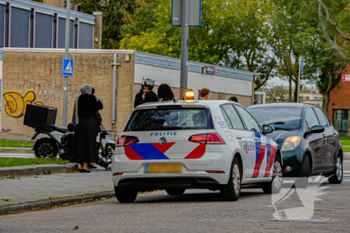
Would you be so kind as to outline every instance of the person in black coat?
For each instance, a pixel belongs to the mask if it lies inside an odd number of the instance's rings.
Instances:
[[[75,103],[74,111],[73,115],[72,124],[75,125],[75,132],[77,151],[77,161],[79,164],[79,172],[90,172],[88,167],[88,163],[94,163],[98,162],[97,150],[96,143],[96,116],[97,112],[103,108],[102,102],[98,100],[96,96],[92,94],[92,88],[90,84],[86,84],[81,87],[81,95],[77,99]]]
[[[136,94],[134,104],[134,108],[135,108],[139,105],[148,102],[156,102],[158,101],[158,97],[157,96],[152,90],[154,86],[154,81],[150,79],[145,79],[147,80],[143,80],[141,84],[142,89],[140,89],[140,92]]]
[[[159,100],[166,101],[173,100],[174,96],[174,94],[171,88],[168,84],[161,84],[158,89],[158,96]]]

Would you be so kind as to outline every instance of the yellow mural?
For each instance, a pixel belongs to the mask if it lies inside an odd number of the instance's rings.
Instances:
[[[3,95],[6,101],[5,110],[8,115],[15,118],[18,118],[24,115],[26,110],[26,105],[28,104],[41,105],[45,105],[41,102],[34,102],[36,98],[36,94],[32,91],[30,91],[26,93],[24,97],[22,97],[20,93],[14,92],[8,92]]]

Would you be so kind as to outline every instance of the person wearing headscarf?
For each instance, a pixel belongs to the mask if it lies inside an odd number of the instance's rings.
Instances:
[[[158,96],[159,100],[166,101],[173,100],[174,96],[173,92],[171,88],[168,84],[161,84],[158,89]]]
[[[96,139],[96,115],[99,110],[103,108],[103,104],[96,96],[92,94],[92,87],[88,84],[84,84],[81,88],[81,94],[76,100],[74,108],[72,123],[75,127],[75,131],[77,154],[77,161],[79,164],[79,172],[89,172],[88,164],[93,162],[94,163],[98,162],[96,152],[97,154]]]

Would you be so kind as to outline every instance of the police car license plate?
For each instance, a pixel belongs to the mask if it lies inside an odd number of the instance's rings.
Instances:
[[[144,168],[144,172],[147,173],[180,173],[182,170],[182,164],[180,163],[163,163],[161,164],[145,164]]]

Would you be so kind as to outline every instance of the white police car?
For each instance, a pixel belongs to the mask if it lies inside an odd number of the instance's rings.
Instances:
[[[184,193],[185,189],[196,188],[215,190],[220,190],[223,200],[234,201],[240,197],[241,185],[259,183],[265,193],[279,192],[282,185],[282,175],[281,152],[276,143],[266,134],[273,131],[272,126],[264,126],[263,130],[255,119],[239,103],[223,100],[195,100],[193,101],[170,101],[142,104],[134,110],[118,139],[113,157],[112,170],[116,196],[121,203],[132,202],[136,199],[137,191],[148,191],[160,189],[165,189],[169,195],[180,195]]]

